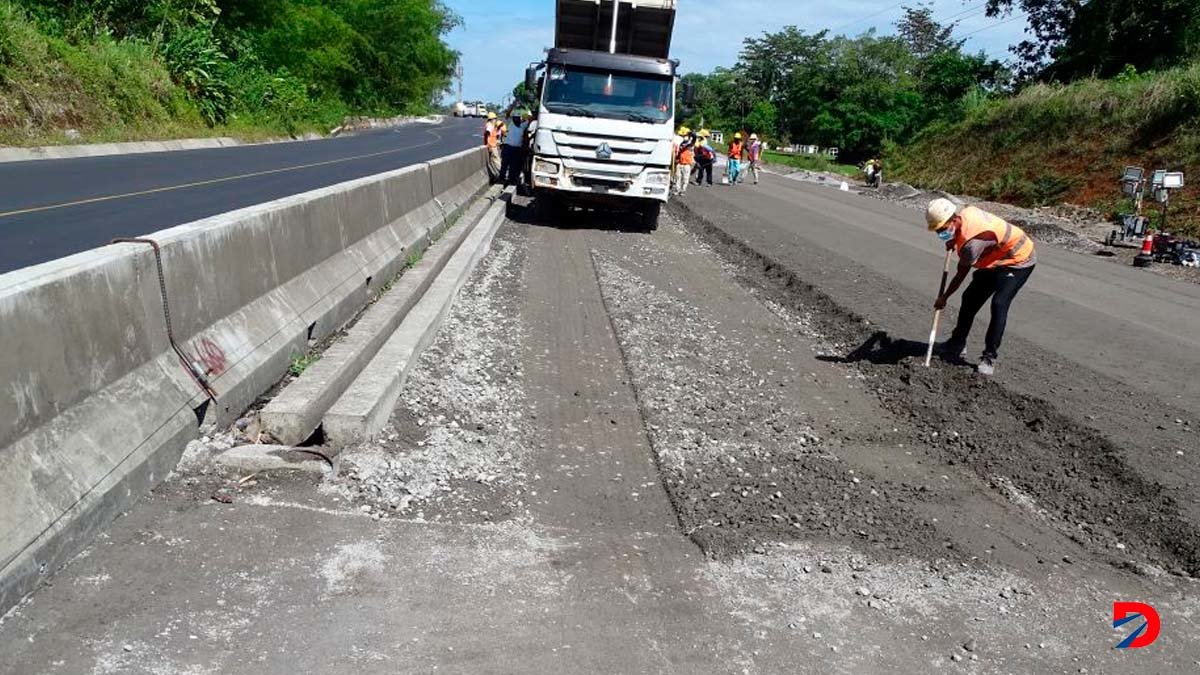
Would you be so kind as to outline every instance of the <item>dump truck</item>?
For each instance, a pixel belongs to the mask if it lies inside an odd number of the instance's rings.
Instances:
[[[537,95],[538,106],[530,169],[529,182],[539,206],[577,206],[636,210],[646,228],[655,228],[661,207],[670,197],[678,61],[669,59],[677,0],[557,0],[555,43],[541,63],[534,64],[526,71],[525,86]]]

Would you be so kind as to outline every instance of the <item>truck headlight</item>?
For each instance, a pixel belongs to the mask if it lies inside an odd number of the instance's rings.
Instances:
[[[544,160],[537,159],[534,164],[534,171],[540,173],[557,174],[560,170],[560,165],[556,163]]]
[[[669,185],[670,181],[669,173],[665,172],[654,171],[652,172],[648,172],[646,178],[646,183],[652,185]]]

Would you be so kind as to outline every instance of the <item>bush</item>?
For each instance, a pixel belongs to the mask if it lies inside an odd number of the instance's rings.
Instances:
[[[210,29],[202,28],[190,28],[175,32],[163,45],[163,54],[167,65],[175,81],[185,89],[198,106],[203,117],[210,126],[225,122],[232,103],[228,79],[232,68],[229,60],[218,45]]]

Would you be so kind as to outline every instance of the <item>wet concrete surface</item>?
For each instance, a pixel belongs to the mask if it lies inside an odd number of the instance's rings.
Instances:
[[[1169,402],[1043,350],[1021,330],[1007,346],[998,381],[982,382],[965,368],[914,369],[910,340],[927,317],[915,266],[908,281],[893,280],[785,228],[813,206],[798,192],[787,217],[740,208],[770,194],[717,188],[685,200],[692,213],[672,210],[656,233],[637,232],[619,219],[571,211],[561,223],[537,220],[521,199],[417,370],[384,437],[344,454],[337,477],[271,473],[248,476],[211,467],[205,446],[195,447],[177,473],[0,624],[0,673],[548,672],[881,673],[909,672],[1193,672],[1200,667],[1195,580],[1183,574],[1194,561],[1191,475],[1176,468],[1139,466],[1130,458],[1161,453],[1176,429],[1127,429],[1080,414],[1083,400],[1114,407],[1124,391],[1139,390],[1148,407],[1126,406],[1126,424],[1145,424]],[[1163,635],[1150,648],[1122,653],[1110,622],[1113,600],[1150,601],[1163,617]],[[1046,388],[1070,395],[1046,401]]]

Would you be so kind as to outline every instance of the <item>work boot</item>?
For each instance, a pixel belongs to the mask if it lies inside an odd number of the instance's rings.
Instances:
[[[992,376],[994,373],[994,361],[989,357],[983,357],[977,367],[977,371],[980,375],[987,376]]]
[[[934,352],[943,360],[948,362],[960,364],[965,363],[966,357],[965,346],[947,340],[935,345]]]

